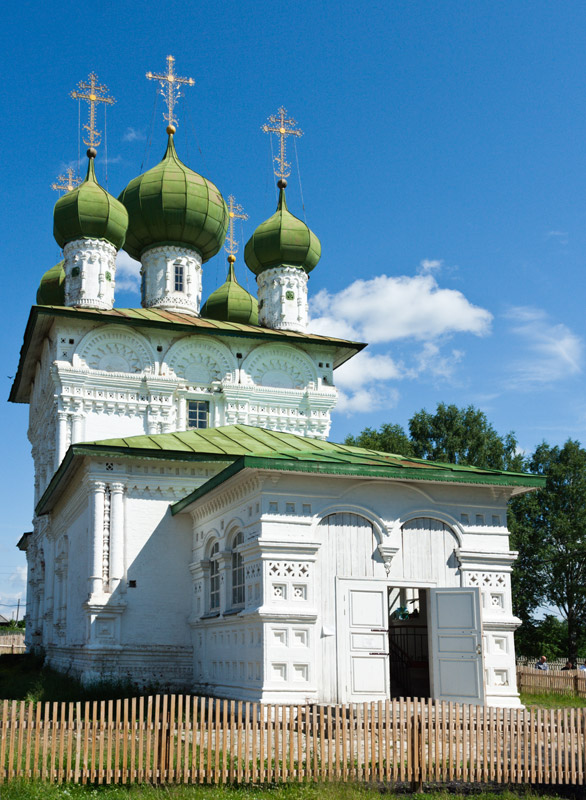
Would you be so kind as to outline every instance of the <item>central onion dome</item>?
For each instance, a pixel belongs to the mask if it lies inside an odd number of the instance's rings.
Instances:
[[[308,273],[317,265],[321,256],[321,246],[319,240],[306,224],[288,211],[285,194],[286,181],[282,178],[278,183],[280,190],[277,211],[268,219],[259,225],[245,246],[244,256],[247,266],[257,276],[269,268],[285,266],[297,267]]]
[[[234,266],[235,257],[231,254],[228,258],[229,265],[228,274],[225,282],[211,294],[201,310],[201,316],[208,319],[254,325],[258,325],[258,301],[238,283],[235,275]]]
[[[205,262],[219,251],[225,239],[229,219],[226,205],[221,194],[215,185],[182,163],[176,153],[173,138],[174,129],[171,125],[167,130],[169,136],[167,149],[162,161],[154,167],[131,181],[119,197],[129,214],[129,223],[124,248],[129,255],[138,260],[149,249],[164,245],[171,245],[196,250]]]
[[[65,302],[65,278],[64,261],[62,260],[44,274],[40,282],[36,297],[36,301],[38,305],[47,305],[64,306]]]
[[[123,205],[98,184],[95,174],[94,164],[95,150],[92,150],[89,159],[88,168],[85,180],[76,188],[62,196],[56,203],[54,209],[54,237],[61,248],[70,242],[83,239],[96,239],[109,241],[118,251],[124,243],[128,224],[128,215]]]

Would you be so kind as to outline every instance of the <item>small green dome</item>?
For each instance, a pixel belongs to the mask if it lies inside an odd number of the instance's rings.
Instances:
[[[301,268],[308,274],[317,264],[321,256],[321,246],[319,240],[306,224],[288,211],[285,196],[286,182],[282,181],[276,212],[256,229],[246,245],[244,255],[246,263],[250,270],[257,275],[272,267],[289,266]]]
[[[177,156],[172,135],[170,133],[167,149],[162,161],[158,165],[132,180],[119,196],[129,214],[129,225],[124,248],[129,255],[137,260],[147,250],[153,247],[168,244],[194,249],[200,253],[204,263],[220,250],[225,238],[229,220],[227,207],[220,192],[215,185],[184,165]]]
[[[128,215],[123,205],[98,184],[95,174],[93,157],[90,156],[86,178],[77,188],[62,196],[54,206],[54,237],[61,248],[69,242],[77,239],[90,238],[106,240],[119,250],[124,243],[128,222]]]
[[[235,276],[233,261],[230,261],[226,282],[212,293],[201,310],[201,317],[221,321],[258,325],[258,300],[239,285]]]
[[[36,297],[36,301],[38,305],[48,305],[63,306],[65,303],[65,278],[64,261],[62,260],[44,274],[40,282]]]

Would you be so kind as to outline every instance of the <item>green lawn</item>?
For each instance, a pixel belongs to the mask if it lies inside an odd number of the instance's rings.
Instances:
[[[521,693],[521,702],[529,708],[545,708],[549,709],[558,708],[582,708],[586,707],[586,698],[577,697],[572,695],[549,693],[535,694]]]
[[[266,787],[250,786],[237,788],[231,787],[184,786],[154,787],[150,786],[116,787],[87,787],[68,784],[59,786],[50,784],[15,782],[0,786],[0,797],[4,800],[60,800],[65,797],[74,800],[83,800],[87,798],[96,798],[103,800],[275,800],[342,800],[380,800],[381,790],[377,787],[368,787],[356,784],[322,784],[284,785],[277,787]],[[471,796],[479,800],[553,800],[557,796],[550,794],[539,794],[521,788],[517,791],[485,792],[461,794],[440,790],[416,795],[419,800],[470,800]],[[385,796],[390,800],[405,798],[405,794],[389,793]]]

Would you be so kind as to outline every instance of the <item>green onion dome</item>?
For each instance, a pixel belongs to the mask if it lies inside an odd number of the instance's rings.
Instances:
[[[321,256],[321,246],[319,240],[306,224],[288,211],[285,196],[286,181],[282,178],[278,183],[280,190],[279,198],[276,212],[256,229],[246,245],[244,255],[247,266],[257,276],[264,271],[273,267],[284,266],[298,267],[309,273],[317,264]]]
[[[235,257],[229,255],[229,268],[226,282],[212,293],[201,310],[201,317],[221,321],[258,325],[258,300],[237,283],[234,268]]]
[[[61,248],[70,241],[87,238],[101,239],[110,242],[118,251],[124,243],[128,222],[128,215],[123,205],[98,184],[95,174],[94,163],[95,150],[91,149],[88,152],[89,160],[86,178],[79,186],[61,197],[54,206],[54,237]]]
[[[205,262],[219,251],[225,239],[229,219],[227,207],[221,194],[215,185],[183,164],[177,156],[173,139],[174,127],[167,128],[169,136],[167,149],[162,161],[158,165],[132,180],[119,196],[129,214],[129,225],[124,248],[129,255],[138,260],[147,249],[166,244],[197,250]]]
[[[63,260],[43,274],[36,296],[36,301],[38,305],[48,305],[63,306],[65,303],[65,277],[64,262]]]

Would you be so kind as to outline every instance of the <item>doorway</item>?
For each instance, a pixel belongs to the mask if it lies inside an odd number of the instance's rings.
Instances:
[[[482,704],[484,696],[480,594],[477,587],[445,588],[397,587],[384,580],[337,579],[337,702],[354,702],[384,700],[394,697],[431,697],[435,699]]]
[[[430,696],[430,678],[428,622],[428,595],[426,589],[403,587],[388,587],[388,627],[389,649],[390,694],[391,698],[402,697],[419,697],[426,698]]]

